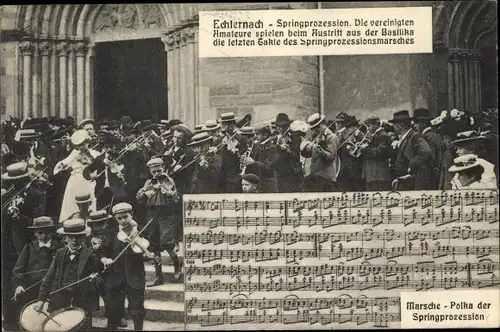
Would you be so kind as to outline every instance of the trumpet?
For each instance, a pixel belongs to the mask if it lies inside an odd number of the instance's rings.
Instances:
[[[246,173],[246,167],[247,169],[246,160],[249,156],[250,158],[251,153],[252,153],[255,141],[256,140],[252,140],[252,144],[248,146],[247,150],[240,156],[240,167],[241,171],[239,175],[242,176]]]

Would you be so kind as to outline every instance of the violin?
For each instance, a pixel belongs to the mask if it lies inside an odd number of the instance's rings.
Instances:
[[[117,235],[118,240],[125,243],[129,243],[133,241],[132,245],[130,247],[134,252],[139,254],[141,253],[145,254],[149,256],[153,256],[155,257],[154,262],[155,265],[160,265],[161,263],[160,258],[153,255],[148,249],[151,243],[146,239],[137,235],[137,230],[135,229],[129,236],[124,230],[120,230]]]
[[[12,199],[7,208],[7,211],[11,217],[15,219],[19,217],[20,213],[19,205],[20,205],[24,204],[26,196],[26,192],[23,192],[23,193]]]

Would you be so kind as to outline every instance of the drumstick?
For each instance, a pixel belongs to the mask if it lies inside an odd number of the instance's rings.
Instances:
[[[54,291],[49,294],[51,296],[63,290],[78,284],[82,282],[95,277],[93,274],[90,275],[84,278],[72,283],[62,287]]]
[[[23,291],[26,292],[42,282],[44,280],[42,279],[37,282],[33,284]],[[15,296],[14,295],[11,299],[11,300],[15,300]]]
[[[59,326],[61,326],[61,324],[60,324],[53,318],[44,311],[42,310],[44,309],[39,309],[41,310],[36,310],[36,312],[40,313],[47,317],[48,319],[53,321],[54,322]]]

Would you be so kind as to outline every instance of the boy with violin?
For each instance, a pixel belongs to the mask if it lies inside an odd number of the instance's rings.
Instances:
[[[142,330],[144,319],[146,312],[144,307],[145,293],[145,274],[144,259],[151,259],[155,256],[148,251],[149,242],[140,236],[137,228],[137,224],[132,217],[132,206],[127,203],[119,203],[112,207],[112,212],[119,225],[119,230],[117,238],[114,242],[113,249],[109,257],[104,257],[100,259],[107,271],[104,275],[104,282],[106,297],[105,303],[108,316],[108,330],[116,330],[123,315],[123,309],[125,305],[125,297],[127,297],[129,303],[128,307],[129,313],[133,320],[134,324],[134,330]]]
[[[27,228],[33,231],[37,239],[24,246],[20,255],[12,272],[12,283],[14,291],[14,295],[13,300],[16,302],[14,306],[17,314],[16,317],[19,317],[17,310],[19,310],[27,303],[37,298],[41,281],[49,269],[56,251],[61,247],[61,243],[52,239],[55,228],[52,218],[45,216],[33,219],[33,225]]]
[[[180,261],[175,251],[175,247],[177,239],[177,228],[180,224],[178,220],[182,214],[182,207],[178,193],[173,179],[166,174],[164,170],[164,161],[160,158],[152,158],[147,165],[153,178],[147,180],[143,188],[138,191],[137,196],[138,201],[146,202],[148,213],[148,220],[153,220],[149,234],[149,240],[152,246],[152,250],[155,254],[158,261],[161,257],[161,251],[166,250],[171,258],[175,267],[174,278],[176,281],[180,279],[181,271],[181,266]],[[156,278],[150,283],[148,283],[148,287],[160,285],[164,283],[161,263],[155,266]]]
[[[84,246],[85,239],[90,233],[90,229],[85,223],[84,219],[71,219],[63,222],[63,226],[57,230],[57,233],[63,236],[66,243],[66,247],[58,250],[47,273],[42,281],[38,297],[39,301],[35,304],[33,308],[38,311],[42,310],[45,302],[49,301],[48,312],[52,312],[62,308],[75,307],[80,308],[85,311],[85,318],[81,330],[91,330],[92,324],[92,312],[99,310],[99,298],[97,288],[95,282],[98,275],[102,270],[102,265],[91,249]]]

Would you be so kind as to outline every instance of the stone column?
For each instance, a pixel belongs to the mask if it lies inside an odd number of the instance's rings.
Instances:
[[[450,85],[451,90],[450,92],[453,96],[453,102],[451,106],[449,107],[454,108],[459,108],[460,106],[460,90],[459,85],[460,87],[459,65],[458,55],[454,52],[451,56],[451,61],[453,69],[453,84]]]
[[[475,99],[474,97],[474,104],[473,106],[476,111],[480,110],[482,106],[481,81],[481,77],[480,58],[481,56],[479,51],[473,53],[471,59],[472,69],[474,77],[474,83],[475,83],[473,87]]]
[[[464,109],[470,110],[471,97],[470,92],[470,88],[472,84],[471,79],[471,74],[469,70],[469,62],[470,52],[466,51],[465,50],[463,57],[463,61],[464,83],[463,85],[464,89]]]
[[[74,44],[69,47],[67,70],[68,72],[68,82],[67,84],[68,88],[67,92],[68,97],[67,108],[67,116],[72,116],[75,120],[77,124],[79,120],[77,118],[75,103],[75,69],[76,71],[75,54],[74,49],[75,45]]]
[[[74,45],[74,49],[76,60],[76,78],[75,76],[76,84],[76,111],[77,121],[80,121],[85,118],[86,111],[85,110],[85,58],[87,49],[85,43],[80,42]]]
[[[19,45],[20,50],[23,57],[23,110],[22,114],[23,120],[31,116],[32,104],[32,73],[31,75],[32,61],[33,53],[35,48],[32,42],[28,41],[22,41]]]
[[[40,84],[39,80],[40,76],[39,77],[40,67],[40,61],[38,45],[34,43],[34,51],[32,59],[32,113],[32,118],[40,117],[39,101],[40,93]]]
[[[94,50],[94,44],[89,44],[87,48],[86,56],[85,61],[85,118],[93,118],[93,72]]]
[[[47,42],[42,42],[39,46],[39,51],[41,56],[42,68],[42,77],[41,92],[42,106],[41,113],[42,117],[48,117],[50,114],[50,56],[52,52],[52,45]]]
[[[50,116],[58,116],[58,107],[59,105],[57,97],[57,91],[59,80],[56,76],[57,76],[57,56],[55,51],[54,53],[55,44],[51,44],[52,53],[51,51],[50,72],[50,78],[49,76],[50,84]]]
[[[181,105],[180,99],[182,98],[180,86],[181,82],[181,73],[180,68],[181,64],[180,55],[180,33],[176,32],[173,37],[174,37],[174,46],[173,55],[174,83],[175,88],[174,97],[174,117],[183,121],[182,113],[180,109]]]
[[[186,63],[185,82],[186,86],[185,107],[187,114],[187,123],[191,126],[196,125],[197,117],[197,105],[196,98],[198,93],[197,84],[197,57],[196,50],[197,50],[195,42],[196,40],[197,28],[190,27],[183,30],[183,40],[185,40],[186,54],[185,53]]]
[[[59,86],[60,90],[59,97],[60,104],[59,113],[59,117],[63,118],[64,117],[68,116],[68,101],[67,88],[68,84],[67,69],[69,46],[67,42],[62,42],[57,45],[57,50],[59,58]]]
[[[173,106],[174,102],[174,93],[173,95],[174,87],[174,83],[175,85],[173,71],[174,71],[173,64],[173,54],[172,52],[174,48],[173,38],[168,35],[162,35],[161,39],[165,45],[165,50],[167,58],[167,113],[168,119],[174,119],[174,113],[173,115],[174,110]]]
[[[179,112],[183,122],[188,122],[190,109],[189,111],[188,107],[188,100],[191,96],[188,95],[187,83],[189,56],[187,53],[187,40],[186,29],[179,32],[179,58],[180,66],[179,64],[180,73],[179,106]]]

